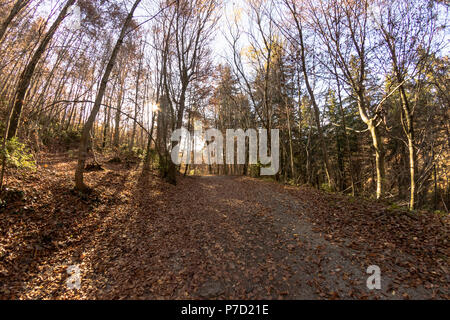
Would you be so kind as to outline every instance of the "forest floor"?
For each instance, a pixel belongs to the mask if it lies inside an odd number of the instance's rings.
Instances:
[[[327,194],[310,188],[286,186],[278,183],[244,177],[207,176],[179,178],[177,186],[166,184],[154,173],[143,175],[139,168],[116,164],[104,164],[105,170],[86,173],[86,182],[96,190],[88,197],[72,191],[75,161],[64,154],[52,155],[43,156],[37,173],[16,173],[7,180],[10,187],[25,191],[23,196],[0,210],[0,299],[376,299],[449,299],[448,257],[449,253],[449,218],[430,213],[407,214],[379,202],[353,198],[337,194]],[[368,290],[366,268],[371,265],[379,265],[381,272],[381,290]],[[81,272],[81,289],[71,290],[66,286],[67,267],[78,264]]]

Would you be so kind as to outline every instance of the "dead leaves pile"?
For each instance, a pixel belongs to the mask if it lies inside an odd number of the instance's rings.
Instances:
[[[301,197],[307,202],[310,210],[305,210],[310,220],[315,226],[315,231],[323,233],[324,237],[330,242],[349,248],[358,252],[353,258],[363,265],[384,265],[383,270],[393,277],[393,282],[388,291],[395,294],[400,285],[409,286],[414,289],[421,287],[431,290],[432,294],[429,298],[449,298],[449,278],[448,273],[450,229],[450,221],[449,216],[443,217],[434,213],[423,211],[411,213],[398,209],[393,209],[384,203],[362,199],[357,199],[335,194],[326,194],[310,188],[295,189],[290,187],[284,187],[290,194]],[[406,294],[403,298],[409,298]]]
[[[105,171],[86,173],[87,183],[96,191],[87,197],[72,191],[72,180],[75,162],[63,155],[47,155],[38,172],[33,174],[17,172],[8,184],[24,192],[24,197],[7,205],[0,214],[0,299],[199,299],[210,298],[239,299],[328,298],[364,298],[360,285],[337,263],[341,256],[327,248],[327,243],[339,248],[354,262],[362,266],[374,264],[389,266],[394,281],[390,291],[397,291],[396,284],[428,289],[423,297],[448,298],[448,221],[426,213],[413,217],[387,210],[383,204],[366,201],[353,201],[343,196],[323,194],[314,190],[294,188],[247,178],[222,179],[214,177],[180,178],[177,187],[165,183],[154,174],[142,175],[140,170],[110,163],[105,165]],[[69,290],[66,285],[69,265],[80,265],[82,285],[80,290]],[[333,287],[332,279],[339,278],[339,289]],[[307,231],[306,222],[308,218],[312,231]],[[304,229],[293,233],[293,226]]]

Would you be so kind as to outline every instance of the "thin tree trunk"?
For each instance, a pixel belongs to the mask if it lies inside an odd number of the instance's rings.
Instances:
[[[125,79],[122,79],[121,87],[119,95],[119,102],[117,110],[115,115],[115,119],[114,140],[113,144],[115,148],[119,148],[120,142],[120,126],[121,110],[125,95],[124,92],[124,87]]]
[[[9,25],[12,21],[20,12],[23,8],[27,6],[30,1],[31,0],[17,0],[6,19],[5,20],[1,25],[0,30],[0,44],[4,36]]]
[[[315,121],[318,130],[319,140],[322,153],[322,157],[324,164],[328,182],[331,188],[335,190],[335,182],[331,172],[331,168],[330,164],[322,127],[320,121],[320,112],[313,90],[309,81],[309,77],[306,62],[306,50],[303,37],[303,28],[300,21],[299,21],[295,6],[288,6],[294,18],[297,29],[299,33],[300,51],[300,57],[302,68],[305,84],[313,106]]]
[[[376,196],[378,200],[384,196],[384,192],[385,172],[384,149],[382,145],[381,139],[376,126],[371,122],[368,126],[372,137],[373,145],[375,149],[376,157],[376,175],[377,179],[376,192]]]
[[[68,0],[55,21],[46,34],[29,62],[22,73],[18,84],[14,99],[14,104],[7,138],[10,139],[16,135],[19,122],[23,106],[25,96],[28,90],[35,69],[39,61],[60,25],[67,15],[68,9],[74,4],[76,0]]]
[[[148,136],[147,146],[146,155],[144,162],[143,169],[145,171],[150,171],[151,144],[153,137],[154,128],[156,113],[154,110],[152,113],[151,130]]]
[[[141,0],[136,0],[127,17],[122,28],[120,35],[114,48],[104,73],[93,108],[89,117],[84,127],[80,144],[78,159],[78,162],[75,174],[75,188],[81,191],[85,191],[87,188],[83,181],[85,164],[87,156],[90,136],[91,131],[102,102],[110,75],[115,64],[116,59],[125,37],[128,29],[132,21],[134,13]]]
[[[103,136],[102,149],[105,149],[106,147],[107,138],[109,129],[110,119],[111,113],[111,109],[109,106],[105,106],[105,121],[103,131]],[[112,101],[112,98],[111,99]]]
[[[409,105],[408,100],[405,89],[402,84],[400,87],[400,94],[404,119],[406,121],[402,121],[402,125],[406,135],[408,142],[409,161],[410,181],[410,205],[409,203],[410,210],[414,210],[415,206],[415,195],[416,191],[415,178],[416,154],[414,144],[414,135],[413,116]],[[398,75],[398,80],[401,84],[403,81],[400,75]]]
[[[136,76],[135,93],[135,110],[134,117],[132,134],[131,141],[129,146],[129,150],[130,152],[133,150],[135,137],[136,135],[136,129],[137,125],[136,123],[138,114],[139,106],[138,102],[139,94],[139,88],[142,66],[142,61],[143,57],[142,56],[139,62],[138,71]],[[145,44],[142,50],[143,52],[145,49]]]
[[[338,88],[339,107],[342,119],[342,123],[344,131],[344,135],[346,143],[346,149],[349,161],[350,173],[351,184],[352,196],[355,196],[354,172],[353,167],[354,169],[350,146],[349,138],[347,132],[347,128],[345,116],[342,99],[341,93],[341,89],[338,77],[336,76],[336,80]],[[337,75],[337,73],[335,69],[335,74]]]

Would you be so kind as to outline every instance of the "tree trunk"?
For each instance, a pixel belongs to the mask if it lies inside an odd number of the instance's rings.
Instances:
[[[30,1],[31,0],[17,0],[6,19],[5,20],[2,24],[0,28],[0,43],[4,36],[9,25],[12,21],[19,13]]]
[[[141,0],[136,0],[127,17],[122,28],[120,35],[113,50],[102,79],[93,108],[87,121],[83,129],[83,131],[79,149],[78,162],[75,174],[75,188],[80,191],[85,191],[87,188],[83,180],[84,169],[88,151],[88,147],[91,131],[102,102],[110,75],[115,64],[116,59],[125,37],[128,28],[132,21],[134,13]]]
[[[113,146],[118,149],[120,144],[120,122],[122,105],[124,100],[125,95],[124,92],[124,84],[125,80],[122,80],[121,89],[120,89],[118,105],[115,116],[115,125],[113,142]]]
[[[151,158],[150,160],[151,154],[151,144],[153,137],[154,127],[156,114],[153,110],[151,125],[151,130],[148,136],[147,148],[143,168],[144,171],[150,171],[150,166]]]
[[[414,144],[414,135],[413,116],[411,111],[409,105],[405,89],[402,84],[400,87],[400,94],[404,119],[406,121],[402,121],[402,125],[404,129],[408,142],[409,161],[410,181],[410,210],[414,210],[415,206],[415,192],[416,194],[415,176],[416,156]],[[402,78],[399,75],[398,80],[403,82]]]
[[[142,57],[139,62],[138,70],[136,78],[135,91],[135,110],[134,115],[133,126],[132,135],[129,147],[129,151],[132,152],[134,146],[134,142],[136,134],[137,120],[139,108],[138,100],[139,96],[140,81],[142,65]],[[144,45],[143,51],[145,50],[145,46]]]
[[[56,31],[64,19],[66,18],[69,7],[73,5],[76,0],[68,0],[59,15],[46,34],[30,61],[25,68],[21,75],[14,98],[14,105],[10,122],[7,138],[10,139],[16,136],[18,126],[23,106],[25,96],[27,92],[36,67],[47,46],[52,39]]]
[[[352,156],[351,151],[349,138],[347,132],[347,128],[346,121],[341,92],[340,81],[339,83],[339,78],[336,76],[336,80],[338,89],[339,109],[341,114],[342,120],[343,129],[345,141],[345,148],[348,156],[350,173],[351,184],[352,196],[355,196],[354,169]],[[335,76],[336,74],[337,76],[337,72],[335,68]]]
[[[380,137],[376,126],[375,126],[372,121],[368,125],[372,138],[373,144],[376,154],[376,175],[377,179],[376,184],[376,195],[377,199],[383,198],[384,194],[385,168],[384,163],[384,151]]]
[[[105,121],[103,131],[103,136],[102,149],[105,149],[106,147],[108,132],[109,129],[111,112],[111,108],[107,106],[105,106]]]
[[[294,8],[290,8],[292,12],[299,33],[300,51],[300,57],[302,68],[305,84],[313,106],[315,121],[318,131],[319,138],[322,155],[322,159],[324,163],[326,173],[328,182],[331,188],[335,190],[335,182],[331,172],[331,168],[330,164],[326,145],[322,128],[320,121],[320,111],[312,88],[309,81],[309,77],[307,69],[305,53],[306,50],[303,37],[303,31],[301,23],[298,19]]]

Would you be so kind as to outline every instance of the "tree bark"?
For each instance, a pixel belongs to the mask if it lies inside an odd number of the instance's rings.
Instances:
[[[136,133],[137,124],[136,123],[138,115],[139,109],[138,98],[139,100],[140,76],[141,78],[142,63],[143,57],[140,58],[137,74],[136,76],[135,93],[135,111],[134,115],[135,119],[133,122],[133,126],[132,135],[129,147],[129,151],[132,152],[134,145]],[[145,50],[145,43],[142,49],[142,55]]]
[[[404,120],[402,124],[408,141],[409,162],[410,176],[410,210],[414,210],[415,206],[415,195],[416,191],[415,178],[416,154],[414,144],[414,135],[413,116],[409,106],[409,104],[403,84],[400,88],[400,93]],[[402,79],[399,77],[399,81]]]
[[[384,151],[379,134],[377,128],[372,124],[369,129],[371,133],[373,141],[373,146],[375,147],[376,157],[376,165],[377,183],[376,196],[378,200],[384,196],[385,172]]]
[[[9,25],[12,21],[20,12],[23,8],[27,6],[30,1],[31,0],[17,0],[11,10],[9,14],[5,20],[1,25],[0,30],[0,44],[4,36]]]
[[[326,173],[328,182],[331,188],[335,190],[335,182],[332,173],[325,141],[322,127],[320,121],[320,112],[313,90],[309,81],[309,75],[307,70],[306,59],[305,46],[303,36],[303,29],[301,23],[298,18],[298,14],[294,4],[290,5],[288,4],[289,9],[295,21],[296,26],[299,33],[300,53],[300,57],[301,63],[305,84],[313,106],[315,122],[316,126],[317,126],[321,150],[322,152],[322,159],[324,163]]]
[[[118,149],[120,144],[120,128],[121,110],[125,95],[124,92],[124,87],[125,79],[122,79],[121,87],[119,92],[118,101],[118,107],[116,111],[114,123],[115,123],[114,134],[113,142],[113,146]]]
[[[83,130],[82,136],[79,149],[78,160],[75,176],[75,188],[80,191],[86,191],[87,187],[84,183],[84,169],[88,151],[88,147],[90,138],[90,134],[98,112],[101,106],[102,102],[110,75],[115,64],[116,59],[122,45],[128,29],[132,21],[134,13],[141,0],[136,0],[127,17],[122,28],[120,35],[113,50],[102,79],[93,108]]]
[[[39,45],[30,61],[25,68],[20,77],[15,94],[14,99],[13,109],[8,130],[7,139],[10,139],[16,136],[18,126],[23,106],[25,96],[27,92],[36,67],[41,57],[45,51],[49,43],[52,39],[55,33],[64,19],[66,18],[68,9],[74,4],[76,0],[68,0],[55,21],[50,28]]]

